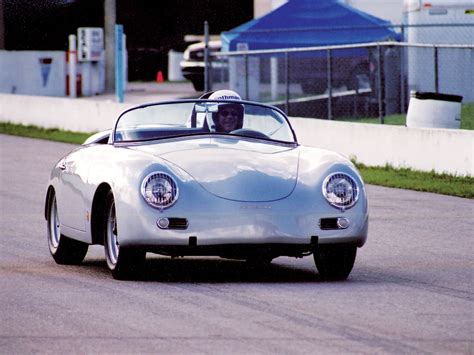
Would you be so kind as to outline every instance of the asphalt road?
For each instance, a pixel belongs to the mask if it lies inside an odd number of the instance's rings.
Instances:
[[[279,353],[473,353],[473,243],[474,200],[372,186],[367,187],[370,205],[370,226],[368,243],[359,251],[354,270],[347,281],[330,283],[320,281],[311,256],[301,259],[277,258],[269,269],[254,269],[241,262],[212,258],[171,259],[148,254],[146,274],[142,282],[113,281],[106,267],[102,247],[92,246],[82,266],[62,266],[55,264],[48,251],[43,206],[47,179],[51,166],[73,146],[64,144],[0,135],[0,354],[32,353]]]

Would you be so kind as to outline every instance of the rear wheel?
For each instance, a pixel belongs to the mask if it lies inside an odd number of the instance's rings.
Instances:
[[[104,226],[104,248],[107,265],[112,274],[115,279],[125,279],[136,278],[139,274],[145,260],[145,252],[138,250],[122,247],[119,245],[119,237],[117,225],[117,220],[114,197],[112,191],[109,191],[106,200],[106,216]]]
[[[357,249],[356,245],[318,245],[317,249],[314,251],[313,255],[315,263],[320,275],[323,280],[346,280],[352,270],[355,261]]]
[[[49,250],[56,263],[69,265],[80,264],[83,260],[88,250],[88,244],[67,237],[61,234],[60,223],[56,199],[54,192],[53,192],[50,197],[49,207],[47,217],[47,234]]]

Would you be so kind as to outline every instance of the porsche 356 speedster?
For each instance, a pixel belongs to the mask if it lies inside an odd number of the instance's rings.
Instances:
[[[216,256],[268,265],[273,259],[281,256],[298,257],[312,255],[322,280],[345,280],[353,269],[357,248],[365,244],[368,227],[368,209],[364,184],[354,165],[341,155],[325,150],[300,145],[286,115],[279,108],[240,99],[237,94],[227,90],[214,92],[208,99],[181,100],[141,105],[121,113],[111,131],[95,135],[57,162],[51,172],[45,200],[45,217],[47,221],[47,240],[52,257],[58,264],[78,264],[82,262],[90,245],[103,244],[107,263],[114,279],[137,278],[146,266],[146,252],[174,257],[191,256]]]

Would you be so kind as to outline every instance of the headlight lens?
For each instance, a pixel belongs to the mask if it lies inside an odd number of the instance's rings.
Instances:
[[[352,177],[345,173],[338,172],[329,175],[324,181],[322,188],[324,196],[330,204],[334,206],[343,210],[350,208],[355,205],[358,199],[359,195],[359,187],[356,182]]]
[[[170,207],[178,200],[178,188],[174,179],[168,174],[161,172],[153,172],[144,178],[141,187],[141,192],[143,197],[150,206],[161,209]]]

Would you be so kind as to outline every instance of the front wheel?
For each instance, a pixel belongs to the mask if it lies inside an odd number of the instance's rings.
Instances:
[[[110,191],[107,196],[106,203],[106,216],[104,226],[104,246],[107,265],[112,274],[115,279],[126,280],[124,279],[136,278],[139,274],[145,260],[145,252],[137,250],[121,247],[119,243],[119,237],[117,225],[117,220],[114,197],[112,191]]]
[[[54,192],[53,192],[50,197],[49,207],[47,215],[47,236],[49,249],[52,256],[56,263],[67,265],[76,265],[82,262],[88,250],[88,244],[67,237],[61,234],[60,223],[56,199]]]
[[[318,245],[317,249],[313,253],[314,260],[318,271],[322,279],[330,281],[341,280],[346,280],[352,270],[355,261],[357,249],[356,245]]]

